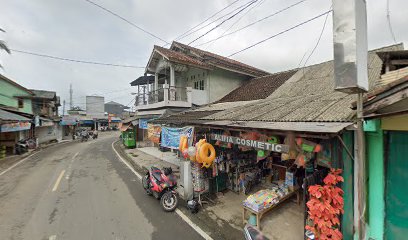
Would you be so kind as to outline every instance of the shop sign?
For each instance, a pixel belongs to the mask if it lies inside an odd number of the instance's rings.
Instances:
[[[139,119],[139,129],[148,129],[148,126],[147,121],[151,119]]]
[[[153,142],[155,143],[159,143],[160,141],[161,127],[157,125],[149,124],[148,125],[148,139]]]
[[[66,126],[66,125],[70,126],[74,126],[77,125],[77,119],[75,117],[69,116],[63,116],[63,117],[60,122],[60,125]]]
[[[29,130],[31,127],[31,123],[29,122],[19,122],[15,123],[10,123],[2,124],[1,126],[1,130],[0,132],[11,132],[18,131]]]
[[[265,142],[254,140],[249,140],[241,138],[236,137],[217,134],[213,134],[212,133],[211,138],[213,140],[240,145],[248,147],[252,147],[258,149],[282,153],[288,153],[289,151],[289,145],[280,144],[276,144]]]
[[[187,136],[188,140],[189,140],[189,144],[191,143],[194,130],[194,128],[193,127],[173,128],[163,127],[162,129],[161,142],[162,147],[166,147],[174,149],[178,149],[181,135],[182,136]]]

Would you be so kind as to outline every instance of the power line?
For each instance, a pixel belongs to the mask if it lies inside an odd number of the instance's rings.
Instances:
[[[313,49],[309,55],[306,59],[305,63],[304,63],[303,68],[303,70],[306,65],[308,61],[313,54],[317,48],[319,44],[325,29],[328,18],[330,14],[328,13],[325,18],[323,26],[317,41]],[[329,10],[333,9],[332,8],[332,6],[331,6]]]
[[[175,38],[175,42],[176,41],[181,38],[185,36],[188,33],[196,28],[202,24],[206,22],[215,16],[219,13],[228,8],[239,1],[242,1],[240,0],[235,0],[235,1],[231,3],[226,6],[209,17],[207,18],[203,21],[191,28],[177,37]]]
[[[308,0],[302,0],[300,1],[295,3],[289,6],[271,14],[260,19],[249,24],[234,31],[224,35],[211,40],[197,45],[194,46],[196,47],[201,46],[218,40],[220,39],[236,33],[245,29],[249,27],[267,19],[287,10],[300,4]]]
[[[321,17],[333,11],[331,10],[323,13],[308,20],[298,24],[292,27],[278,33],[262,40],[251,45],[245,48],[233,53],[227,56],[229,57],[233,56],[237,54],[247,50],[260,44],[278,36],[290,31],[305,24]]]
[[[395,44],[397,44],[396,38],[393,30],[391,22],[390,15],[389,0],[387,0],[387,10],[386,8],[387,14],[387,19],[388,25],[390,32]]]
[[[201,30],[223,18],[232,14],[238,10],[244,7],[248,4],[254,1],[252,0],[248,2],[242,5],[241,5],[233,10],[219,17],[205,25],[189,33],[182,37],[178,38],[178,40],[182,39],[191,35]]]
[[[211,29],[205,33],[201,35],[189,43],[187,44],[189,45],[194,42],[200,39],[204,36],[208,34],[214,30],[219,27],[223,24],[236,16],[247,8],[259,0],[255,0],[251,2],[243,8],[241,9],[237,12],[221,22]]]
[[[36,56],[45,58],[49,58],[57,60],[73,62],[78,63],[91,64],[96,65],[111,66],[116,67],[135,68],[146,68],[141,66],[126,65],[118,64],[106,63],[89,61],[72,59],[55,56],[38,53],[30,52],[21,50],[13,49],[9,49],[13,52],[14,52]]]
[[[252,10],[257,7],[258,7],[263,4],[266,0],[261,0],[258,4],[253,6],[249,9],[239,18],[232,24],[231,24],[229,28],[222,33],[220,37],[222,37],[224,35],[238,23]],[[209,45],[208,47],[210,47]]]
[[[90,0],[83,0],[105,11],[122,20],[134,27],[157,39],[165,43],[169,44],[169,42],[146,30],[138,26],[132,22],[123,17],[116,13],[94,2]]]

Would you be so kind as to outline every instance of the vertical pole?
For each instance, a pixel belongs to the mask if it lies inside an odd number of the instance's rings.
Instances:
[[[359,219],[355,219],[358,221],[358,235],[360,240],[365,240],[365,221],[366,199],[366,183],[365,178],[366,180],[365,171],[365,139],[363,125],[364,118],[363,117],[363,93],[358,93],[357,98],[357,156],[357,161],[358,169],[356,169],[357,173],[357,180],[356,185],[358,197],[357,212],[355,213]]]
[[[73,99],[73,93],[72,84],[70,84],[70,93],[69,91],[70,95],[70,110],[74,109],[73,108],[73,102],[72,97]]]
[[[65,113],[65,100],[63,100],[63,112],[62,114],[64,117]]]

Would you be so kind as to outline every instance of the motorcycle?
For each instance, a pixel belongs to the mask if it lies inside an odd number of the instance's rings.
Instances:
[[[249,224],[247,224],[244,228],[244,235],[246,240],[269,240],[268,238],[263,235],[260,231],[253,226]]]
[[[156,167],[151,167],[149,171],[148,170],[142,180],[143,187],[148,195],[153,195],[156,199],[160,199],[161,205],[165,212],[169,212],[174,211],[178,204],[178,194],[176,191],[177,184],[176,177],[172,173],[172,168],[163,168],[163,171]]]
[[[16,154],[20,155],[24,153],[28,152],[28,147],[27,140],[25,139],[21,139],[23,140],[19,140],[15,145],[15,148]]]
[[[81,142],[88,141],[89,135],[81,135]]]

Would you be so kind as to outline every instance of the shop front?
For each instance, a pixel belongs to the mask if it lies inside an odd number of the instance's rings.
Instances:
[[[210,207],[216,215],[224,209],[229,208],[236,214],[242,215],[240,224],[233,218],[226,220],[242,227],[248,223],[256,226],[266,233],[273,231],[282,231],[277,228],[286,226],[271,225],[271,217],[283,221],[291,221],[292,225],[287,230],[296,232],[299,240],[306,233],[304,226],[313,224],[309,218],[306,204],[309,200],[310,195],[308,191],[309,187],[317,184],[324,185],[323,181],[332,168],[342,169],[349,179],[352,175],[351,160],[347,153],[350,149],[345,150],[346,147],[352,149],[350,133],[341,135],[337,134],[309,134],[286,131],[275,132],[268,129],[253,129],[206,126],[195,126],[192,142],[181,148],[181,157],[190,162],[193,187],[191,195],[201,200],[207,198],[214,200],[214,196],[223,196],[220,201],[224,202],[222,208]],[[352,212],[352,182],[347,182],[341,187],[350,194],[345,201],[344,208],[349,208]],[[287,220],[281,215],[272,213],[277,209],[284,209],[289,206],[293,220]],[[212,145],[215,158],[211,162],[212,151],[210,147],[207,154],[200,153],[201,141]],[[348,231],[349,224],[341,224],[343,231]],[[351,216],[344,215],[342,219],[350,219],[352,227],[352,213]],[[194,149],[188,146],[196,146]],[[340,142],[339,137],[343,137]]]
[[[0,158],[3,158],[9,155],[11,155],[15,153],[15,145],[19,140],[23,139],[28,138],[30,134],[31,124],[30,119],[26,119],[26,121],[14,122],[1,123],[0,126]]]

